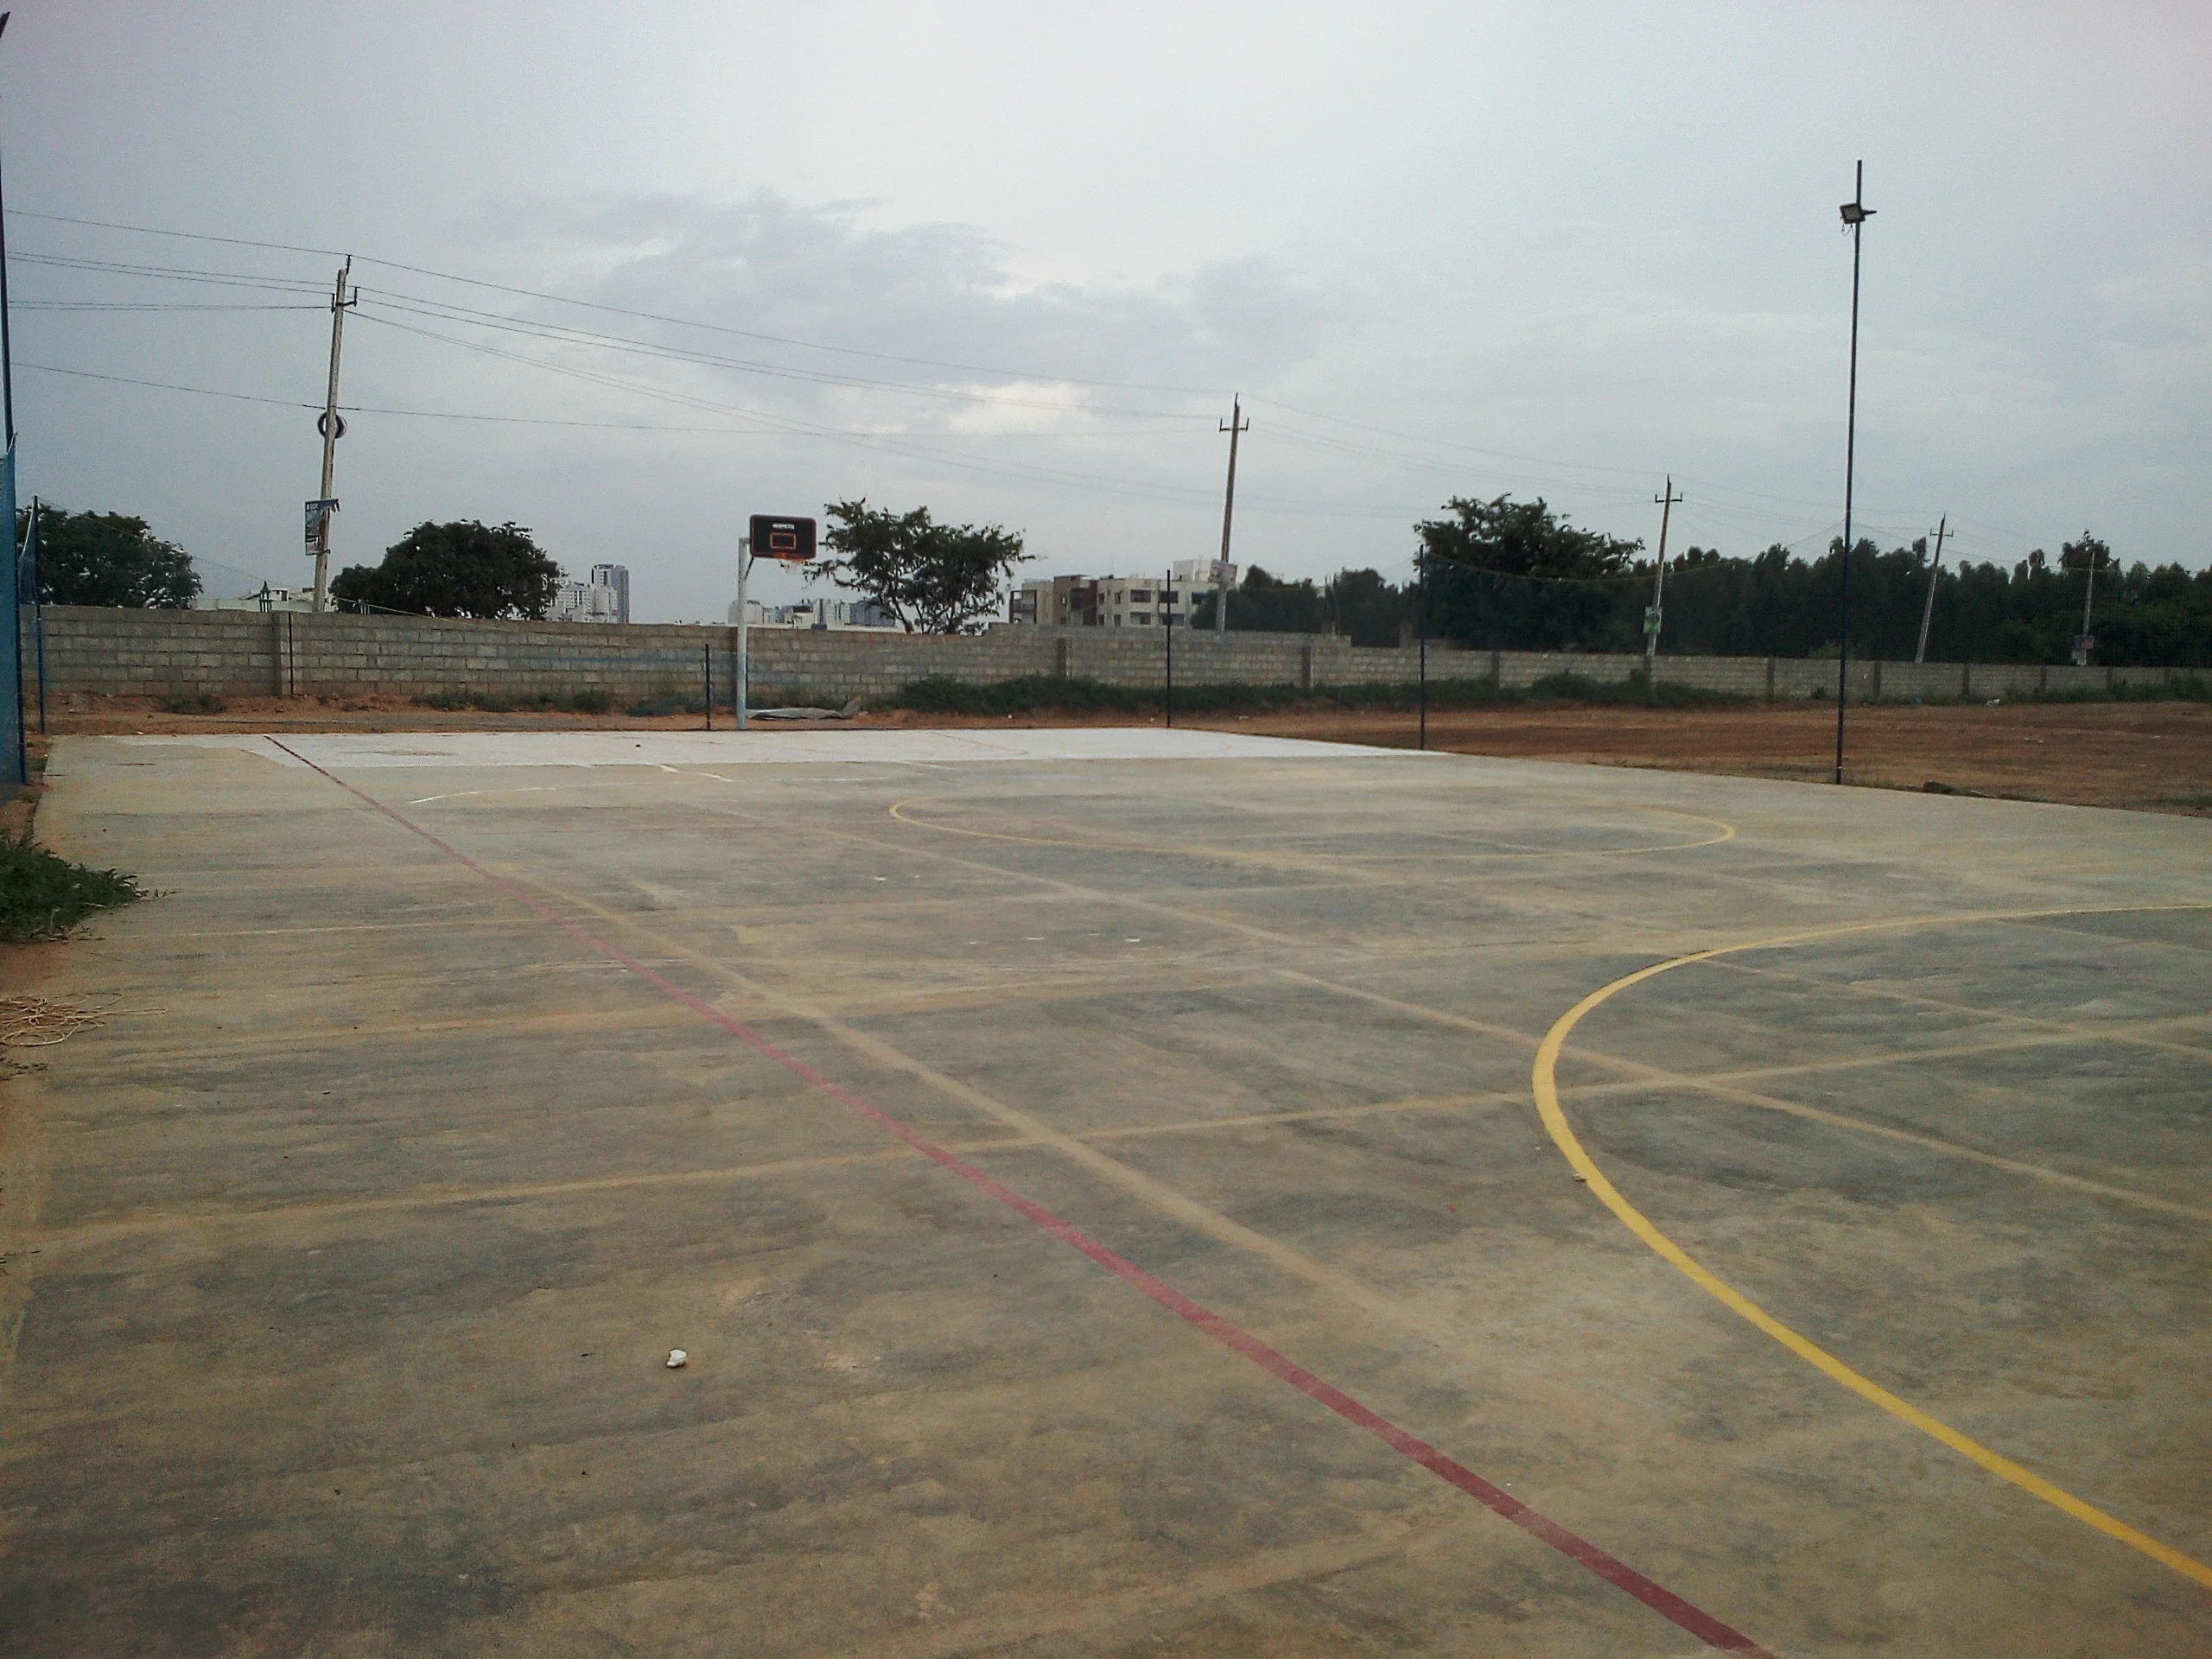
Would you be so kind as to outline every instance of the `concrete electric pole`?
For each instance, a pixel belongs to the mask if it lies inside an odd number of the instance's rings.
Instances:
[[[1652,604],[1647,610],[1644,625],[1645,645],[1645,677],[1647,690],[1652,685],[1656,663],[1656,652],[1662,620],[1667,539],[1672,505],[1680,503],[1683,498],[1674,493],[1669,474],[1662,497],[1654,498],[1656,503],[1662,505],[1662,520]]]
[[[1916,666],[1924,661],[1929,633],[1943,543],[1947,531],[1948,517],[1947,512],[1939,521],[1928,590],[1915,658]]]
[[[327,608],[331,514],[336,508],[333,497],[335,443],[346,429],[337,407],[344,311],[355,302],[349,294],[350,256],[336,276],[332,303],[333,318],[326,408],[317,424],[323,438],[321,488],[317,504],[317,524],[313,609],[319,613]]]
[[[1216,610],[1214,628],[1217,639],[1224,637],[1229,584],[1234,494],[1239,435],[1243,430],[1249,429],[1249,423],[1241,416],[1241,395],[1233,397],[1231,420],[1220,428],[1230,436],[1221,550],[1215,573]]]
[[[2087,581],[2082,631],[2075,644],[2073,659],[2076,666],[2088,666],[2094,648],[2094,639],[2092,630],[2094,580],[2098,563],[2099,545],[2093,538],[2086,537]]]

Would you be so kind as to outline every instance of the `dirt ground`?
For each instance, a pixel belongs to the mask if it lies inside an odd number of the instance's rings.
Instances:
[[[2212,708],[2193,703],[2005,704],[1993,706],[1881,706],[1849,710],[1846,781],[1874,787],[1943,790],[2013,798],[2212,816]],[[1552,705],[1431,712],[1429,746],[1458,753],[1794,779],[1825,778],[1833,768],[1833,707],[1793,703],[1663,709]],[[251,731],[699,729],[702,718],[440,711],[397,698],[351,701],[236,700],[219,715],[168,715],[145,699],[100,698],[52,712],[54,733],[174,734]],[[1303,712],[1189,717],[1178,724],[1255,734],[1402,747],[1415,741],[1411,712]],[[1061,727],[1133,724],[1128,715],[963,717],[899,711],[861,715],[849,723],[872,727]]]
[[[1847,717],[1847,782],[1880,787],[1947,790],[2014,798],[2204,815],[2212,814],[2212,707],[2186,703],[2018,704],[1993,707],[1880,706],[1849,709]],[[1431,713],[1428,745],[1458,753],[1797,779],[1832,775],[1835,721],[1834,707],[1789,704],[1683,709],[1535,707]],[[1235,728],[1260,734],[1396,745],[1413,741],[1412,716],[1389,713],[1256,716]]]

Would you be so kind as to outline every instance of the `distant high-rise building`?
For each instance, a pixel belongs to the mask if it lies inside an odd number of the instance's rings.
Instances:
[[[625,565],[605,563],[592,567],[589,579],[592,585],[611,590],[616,599],[614,620],[626,624],[631,620],[630,574]]]
[[[564,581],[558,590],[549,615],[554,620],[625,624],[630,620],[629,574],[625,565],[601,564],[592,567],[588,581]]]

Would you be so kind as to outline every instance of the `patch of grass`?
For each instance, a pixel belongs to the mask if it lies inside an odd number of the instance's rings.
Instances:
[[[1591,705],[1675,708],[1741,705],[1756,700],[1748,696],[1666,682],[1647,683],[1640,672],[1621,681],[1600,681],[1567,671],[1539,678],[1527,689],[1529,701],[1563,702]]]
[[[2212,702],[2212,681],[2194,676],[2166,683],[2119,683],[2109,688],[2078,687],[2018,694],[2012,701],[2050,703],[2196,702]]]
[[[529,694],[518,696],[471,691],[432,693],[416,698],[417,704],[442,711],[470,709],[493,713],[527,712],[531,713],[568,712],[604,715],[614,708],[613,694],[596,687],[552,694]]]
[[[979,685],[938,676],[912,683],[879,705],[925,713],[1001,716],[1049,711],[1148,714],[1161,710],[1166,700],[1162,688],[1128,688],[1077,677],[1031,676]],[[1748,703],[1752,698],[1663,683],[1648,689],[1640,679],[1609,682],[1559,673],[1525,689],[1504,688],[1486,678],[1432,679],[1427,696],[1432,709],[1471,708],[1540,702],[1665,707]],[[1231,683],[1177,684],[1173,696],[1178,714],[1314,710],[1411,710],[1418,703],[1418,689],[1408,682],[1378,682],[1311,688]]]
[[[653,718],[681,714],[693,715],[703,715],[705,705],[702,699],[696,695],[678,695],[640,701],[627,706],[624,712],[627,716],[636,718]]]
[[[162,698],[158,706],[162,712],[173,715],[212,715],[224,713],[227,706],[223,699],[212,692],[181,694]]]
[[[112,870],[97,870],[65,860],[28,841],[0,837],[0,942],[16,943],[62,938],[95,910],[124,905],[148,896],[134,877]]]

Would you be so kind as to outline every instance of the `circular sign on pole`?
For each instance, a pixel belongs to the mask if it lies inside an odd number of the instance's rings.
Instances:
[[[319,435],[327,437],[331,437],[333,416],[327,410],[319,414],[316,425]],[[346,435],[346,423],[341,415],[335,417],[335,437],[341,438]]]

